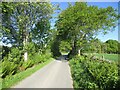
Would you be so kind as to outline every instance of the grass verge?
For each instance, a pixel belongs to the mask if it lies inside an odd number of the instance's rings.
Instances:
[[[19,73],[12,76],[9,76],[2,80],[0,80],[1,83],[2,81],[2,85],[0,86],[0,90],[3,89],[5,90],[6,88],[10,88],[10,87],[15,85],[22,80],[31,75],[35,72],[43,67],[52,61],[53,61],[53,58],[51,58],[51,59],[34,67],[30,68],[28,68],[28,69],[24,71]]]

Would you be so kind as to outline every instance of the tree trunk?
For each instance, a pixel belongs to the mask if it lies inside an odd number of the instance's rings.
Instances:
[[[80,52],[81,49],[78,50],[78,55],[80,56],[81,53]]]
[[[24,45],[24,50],[28,42],[28,32],[26,30],[24,37],[23,43]],[[27,61],[28,59],[28,53],[25,49],[24,56],[24,61]]]
[[[68,57],[77,55],[78,53],[77,47],[76,44],[76,40],[73,41],[72,50],[69,52]]]
[[[24,61],[27,61],[28,59],[28,54],[27,50],[24,54]]]

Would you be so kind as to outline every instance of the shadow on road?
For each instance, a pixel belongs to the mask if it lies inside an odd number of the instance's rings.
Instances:
[[[63,61],[68,61],[68,55],[61,55],[60,57],[56,58],[56,60]]]

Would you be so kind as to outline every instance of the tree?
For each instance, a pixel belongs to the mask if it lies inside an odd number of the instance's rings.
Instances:
[[[114,54],[118,53],[118,43],[119,45],[118,41],[114,40],[108,40],[105,42],[107,46],[107,51],[105,52],[110,53],[114,53]]]
[[[49,21],[51,17],[52,12],[52,8],[50,3],[49,2],[45,2],[37,3],[39,2],[34,3],[26,2],[4,2],[1,4],[2,10],[2,26],[1,26],[3,31],[2,32],[3,34],[2,41],[7,44],[8,43],[13,44],[11,45],[17,46],[23,49],[24,51],[24,59],[26,62],[28,55],[26,47],[27,49],[27,47],[31,41],[36,43],[41,41],[45,43],[47,41],[45,41],[47,37],[48,33],[47,33],[50,28],[50,21]]]
[[[81,2],[75,2],[75,4],[73,5],[69,5],[69,7],[65,10],[63,10],[60,14],[56,23],[56,26],[59,33],[59,38],[61,38],[63,40],[69,40],[70,45],[71,43],[72,49],[69,54],[70,55],[75,55],[79,52],[77,51],[82,48],[85,43],[92,39],[93,39],[93,35],[98,34],[100,32],[106,33],[109,30],[114,27],[115,27],[117,19],[117,15],[115,10],[111,7],[103,8],[99,8],[96,6],[88,6],[87,3]]]
[[[101,53],[107,53],[107,44],[105,42],[101,44]]]
[[[53,40],[55,41],[51,44],[51,51],[53,55],[53,57],[57,57],[61,55],[60,49],[59,44],[60,46],[60,41],[61,41],[59,37],[60,36],[56,36]]]
[[[95,53],[101,53],[102,50],[101,49],[102,42],[98,39],[93,39],[91,42],[90,46],[93,47],[89,49],[93,49],[91,50]]]
[[[95,38],[86,43],[82,51],[84,52],[97,53],[101,53],[102,51],[102,45],[103,43],[97,38]]]
[[[65,53],[69,52],[71,49],[70,43],[66,41],[61,41],[60,46],[59,44],[60,50],[60,52],[64,52]]]

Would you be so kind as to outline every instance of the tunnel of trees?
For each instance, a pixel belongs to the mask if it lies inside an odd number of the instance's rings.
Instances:
[[[36,66],[40,64],[41,65],[48,61],[52,58],[52,59],[58,57],[64,53],[68,53],[68,57],[72,66],[71,70],[76,71],[71,74],[75,74],[75,78],[78,83],[77,86],[82,84],[81,82],[89,84],[85,81],[78,82],[80,80],[88,80],[92,72],[85,71],[85,74],[81,73],[81,71],[88,70],[84,68],[90,69],[87,65],[89,61],[91,65],[91,71],[96,71],[93,74],[95,78],[92,77],[93,83],[96,77],[97,84],[104,84],[105,86],[109,86],[108,84],[113,84],[113,82],[118,83],[113,80],[117,80],[116,77],[118,74],[115,69],[119,66],[117,65],[110,65],[110,63],[103,63],[93,60],[94,64],[91,62],[91,58],[87,57],[88,56],[84,57],[83,53],[101,53],[116,54],[120,53],[120,47],[120,43],[115,40],[107,40],[105,43],[94,37],[101,33],[105,34],[110,31],[114,31],[114,28],[119,24],[117,23],[119,16],[117,10],[112,7],[101,8],[97,6],[89,5],[85,2],[80,2],[68,3],[68,7],[64,10],[61,10],[59,14],[57,13],[58,17],[56,19],[53,14],[55,14],[59,9],[58,5],[54,5],[49,2],[2,2],[0,5],[2,12],[0,14],[2,23],[0,25],[0,39],[3,45],[0,45],[0,52],[1,50],[0,56],[1,60],[0,67],[0,71],[1,75],[0,82],[6,80],[6,83],[2,83],[8,85],[8,79],[11,80],[10,83],[15,81],[13,76],[21,72],[23,72],[29,68]],[[56,20],[54,29],[51,24],[51,19]],[[74,58],[77,54],[82,55],[78,59]],[[90,86],[96,84],[89,82]],[[106,79],[99,77],[103,75]],[[22,75],[21,73],[21,77],[16,79],[17,80],[21,79]],[[102,83],[98,83],[100,79]],[[83,68],[79,70],[80,66]],[[111,79],[109,83],[108,83],[109,79]],[[85,79],[80,79],[82,77]],[[11,47],[7,46],[11,45]],[[73,60],[70,59],[73,58]],[[106,67],[107,64],[107,69]]]
[[[1,41],[6,44],[7,44],[11,43],[12,47],[16,47],[20,50],[22,55],[24,55],[24,60],[26,61],[29,54],[28,52],[32,51],[34,49],[35,52],[44,52],[47,48],[51,48],[51,53],[52,51],[53,56],[60,56],[63,49],[61,45],[66,46],[68,54],[68,56],[73,55],[73,56],[79,53],[85,52],[86,51],[101,52],[110,53],[118,53],[118,42],[113,40],[105,41],[107,42],[103,43],[98,40],[92,37],[94,36],[101,32],[105,35],[108,31],[113,30],[117,24],[118,16],[116,12],[118,11],[116,10],[115,10],[111,7],[110,6],[106,8],[99,8],[96,6],[88,6],[87,3],[83,2],[76,2],[73,4],[69,4],[68,8],[62,11],[59,15],[55,25],[56,29],[57,30],[55,30],[50,29],[50,20],[52,17],[53,11],[58,8],[53,8],[51,4],[47,2],[43,4],[44,3],[23,3],[15,2],[13,3],[3,3],[1,4],[2,10],[2,22],[3,22],[1,27],[2,31],[1,30],[2,36]],[[95,47],[95,43],[100,44]],[[8,53],[8,51],[4,49],[4,52]],[[101,50],[95,50],[99,48],[100,46]],[[102,48],[104,46],[107,48]]]
[[[103,8],[99,8],[96,6],[88,6],[87,3],[81,2],[82,3],[76,2],[74,5],[70,4],[69,5],[67,9],[62,11],[59,15],[55,25],[57,29],[58,33],[58,34],[54,40],[53,44],[52,45],[51,50],[54,56],[58,56],[62,54],[61,53],[59,49],[59,44],[60,46],[61,41],[65,41],[69,43],[71,48],[70,53],[69,51],[68,58],[71,54],[73,56],[77,54],[79,54],[77,53],[84,50],[82,50],[85,46],[89,46],[87,45],[94,40],[93,36],[98,34],[99,32],[103,32],[101,33],[105,34],[109,31],[114,29],[117,24],[116,22],[118,19],[118,17],[115,10],[111,7]],[[108,41],[105,43],[109,43],[109,41]],[[116,42],[116,47],[118,46]],[[109,51],[107,52],[110,53]],[[109,49],[109,47],[107,48]]]

